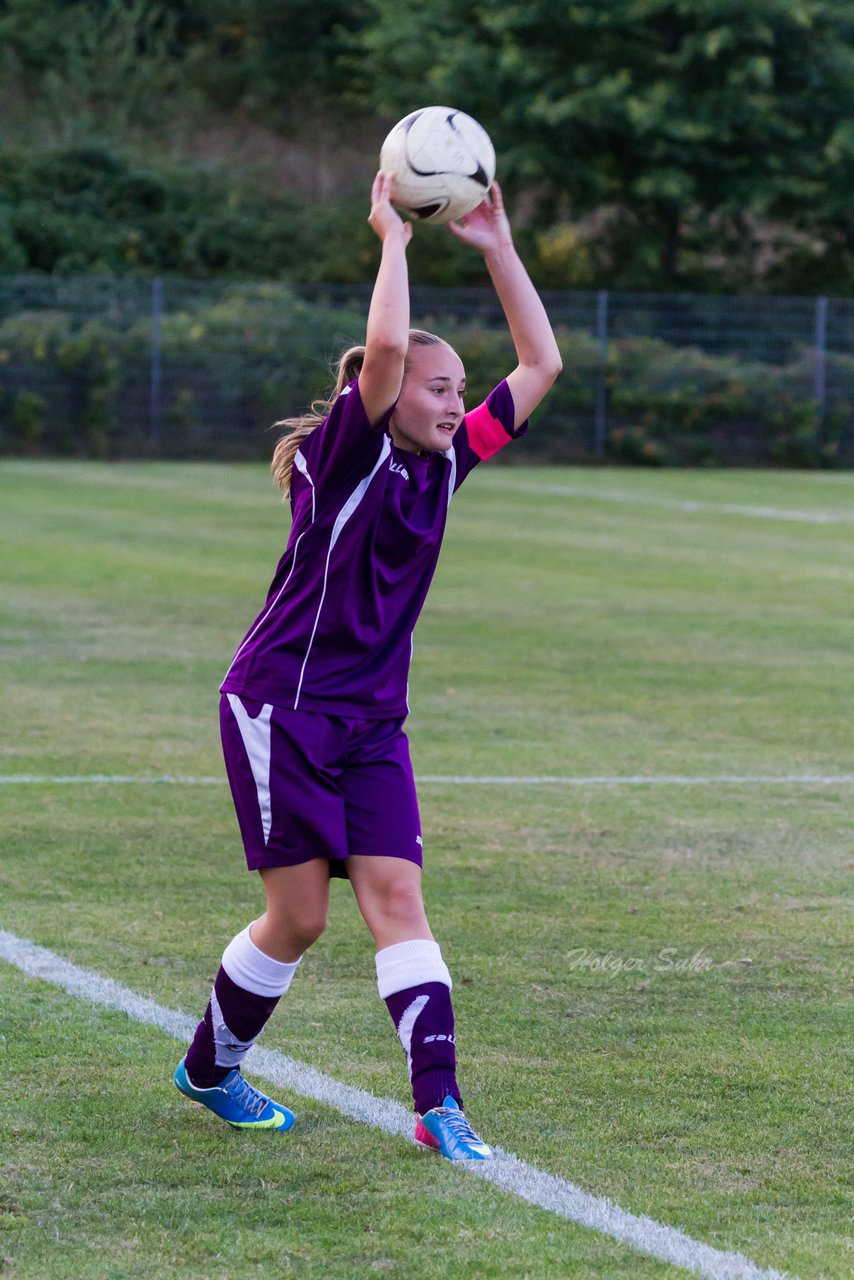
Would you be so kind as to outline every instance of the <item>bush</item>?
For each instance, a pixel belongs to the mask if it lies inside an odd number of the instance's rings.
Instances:
[[[203,170],[156,173],[133,167],[106,150],[90,147],[32,156],[0,151],[0,260],[11,270],[34,270],[53,273],[169,274],[203,278],[220,274],[277,277],[308,257],[302,212],[294,201],[274,200],[236,189],[230,179]]]
[[[13,443],[24,449],[41,439],[45,430],[46,402],[42,395],[31,391],[20,391],[15,397],[11,412],[10,432]]]
[[[28,306],[25,282],[18,312],[0,323],[0,449],[68,453],[90,456],[268,457],[272,447],[271,424],[330,391],[330,366],[341,349],[364,337],[365,297],[358,288],[344,304],[321,294],[311,303],[283,284],[167,285],[160,327],[160,397],[152,403],[151,290],[91,280],[65,283],[47,307],[35,284]],[[845,464],[854,448],[851,405],[838,392],[824,424],[818,422],[814,403],[802,391],[811,385],[812,352],[805,349],[783,365],[711,355],[693,348],[676,348],[652,337],[611,342],[606,358],[608,459],[647,466],[760,464],[823,467]],[[594,459],[593,429],[601,354],[597,339],[584,331],[563,329],[558,334],[566,369],[536,417],[536,429],[510,460],[587,461]],[[455,323],[422,309],[412,320],[446,335],[458,349],[467,369],[470,404],[477,404],[515,360],[509,334],[472,321]],[[827,378],[829,387],[854,386],[854,356],[827,354]],[[80,312],[59,301],[62,295],[75,299]]]
[[[339,198],[318,203],[265,194],[227,173],[185,165],[180,171],[140,169],[104,147],[90,146],[32,155],[0,147],[0,272],[35,271],[51,274],[172,275],[193,279],[234,278],[261,280],[289,279],[304,282],[357,283],[372,280],[379,255],[379,244],[367,224],[367,196]],[[485,280],[481,257],[436,228],[426,228],[414,241],[410,255],[414,279],[442,286]]]

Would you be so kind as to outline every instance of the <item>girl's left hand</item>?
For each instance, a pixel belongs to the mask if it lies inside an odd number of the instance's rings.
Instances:
[[[450,231],[460,240],[478,249],[485,254],[506,247],[512,247],[512,232],[504,207],[502,193],[498,182],[494,181],[485,200],[470,213],[458,221],[454,221],[447,224]]]

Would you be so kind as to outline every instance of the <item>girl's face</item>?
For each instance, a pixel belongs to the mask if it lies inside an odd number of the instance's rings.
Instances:
[[[390,421],[390,433],[395,446],[416,453],[448,450],[464,415],[465,372],[459,356],[447,345],[415,346],[410,349],[401,392]]]

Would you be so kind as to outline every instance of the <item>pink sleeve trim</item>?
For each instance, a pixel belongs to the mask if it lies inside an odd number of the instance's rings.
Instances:
[[[486,402],[466,415],[465,421],[470,445],[480,459],[485,460],[494,455],[512,439],[500,421],[490,411]]]

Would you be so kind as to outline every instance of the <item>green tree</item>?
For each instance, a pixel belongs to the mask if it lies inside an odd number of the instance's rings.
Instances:
[[[755,260],[763,240],[770,260],[786,255],[785,243],[795,235],[811,286],[854,289],[852,190],[854,186],[854,44],[854,12],[848,0],[610,0],[609,4],[490,0],[412,0],[402,8],[393,0],[371,0],[374,18],[358,36],[362,60],[351,63],[360,98],[391,118],[424,102],[445,102],[475,114],[491,131],[501,156],[501,175],[512,190],[528,189],[536,196],[535,220],[575,219],[592,210],[608,208],[607,237],[611,280],[632,287],[694,285],[715,251],[730,261]]]
[[[326,105],[338,97],[337,62],[346,38],[357,31],[367,16],[367,0],[203,0],[180,0],[168,6],[175,25],[175,48],[184,58],[186,75],[219,107],[243,106],[270,119],[293,118],[295,104],[317,109],[319,103]]]
[[[167,6],[150,0],[101,0],[98,4],[82,2],[59,3],[55,0],[9,0],[0,6],[0,39],[8,53],[16,58],[35,110],[55,123],[58,133],[68,141],[90,136],[106,117],[114,134],[152,121],[162,112],[163,98],[175,90],[181,67],[172,58],[173,21]]]
[[[300,103],[316,108],[320,101],[334,101],[339,92],[337,60],[347,36],[356,32],[367,16],[367,0],[175,0],[171,4],[154,0],[0,0],[0,46],[15,60],[28,86],[38,85],[39,109],[44,111],[46,93],[55,112],[76,123],[106,108],[119,113],[118,126],[138,122],[140,111],[153,104],[162,112],[165,93],[196,91],[208,105],[230,109],[240,106],[276,116]]]

